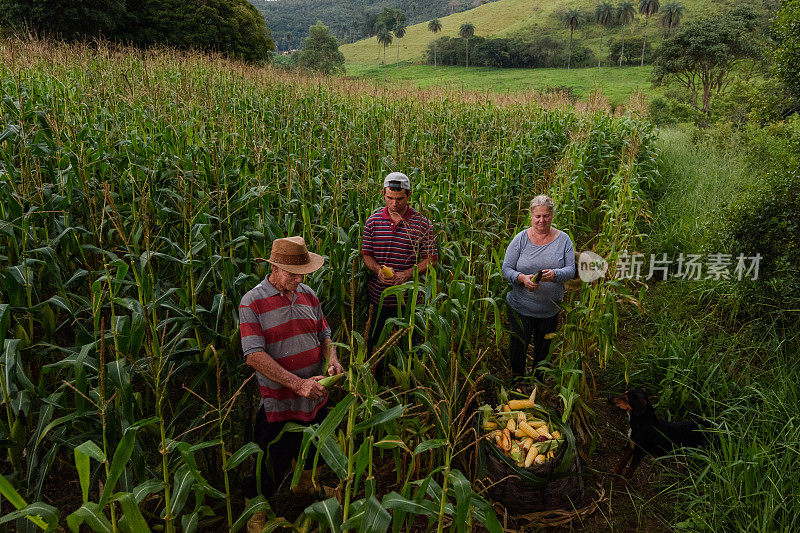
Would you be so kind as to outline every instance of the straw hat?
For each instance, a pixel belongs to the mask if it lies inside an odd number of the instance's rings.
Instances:
[[[296,274],[308,274],[317,270],[323,265],[324,261],[323,257],[315,253],[309,252],[303,238],[298,236],[274,239],[270,257],[267,261],[271,264],[289,272]]]

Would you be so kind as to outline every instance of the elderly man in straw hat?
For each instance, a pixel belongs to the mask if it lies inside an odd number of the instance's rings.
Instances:
[[[319,255],[309,252],[302,237],[289,237],[274,240],[269,261],[272,266],[270,275],[244,296],[239,307],[240,326],[243,351],[247,362],[256,372],[261,398],[260,406],[255,424],[254,441],[267,452],[265,461],[270,458],[271,468],[262,468],[261,490],[265,496],[272,496],[299,450],[301,433],[285,432],[276,443],[270,444],[280,433],[287,421],[305,424],[320,423],[324,417],[324,407],[328,398],[327,390],[317,382],[322,379],[327,354],[329,375],[343,372],[331,340],[331,332],[314,291],[302,282],[303,276],[319,269],[325,260]],[[251,476],[245,480],[243,491],[246,498],[256,497],[256,476]]]

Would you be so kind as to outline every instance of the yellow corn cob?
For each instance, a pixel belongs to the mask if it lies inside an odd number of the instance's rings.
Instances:
[[[509,400],[508,405],[511,410],[519,410],[529,408],[531,408],[535,405],[529,400]]]
[[[518,427],[528,435],[526,436],[536,439],[541,435],[537,430],[533,428],[526,422],[520,422]]]
[[[535,446],[531,446],[526,456],[524,463],[525,469],[531,466],[538,455],[538,448]]]

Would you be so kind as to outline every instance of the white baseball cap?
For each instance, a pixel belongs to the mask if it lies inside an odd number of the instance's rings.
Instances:
[[[411,189],[411,184],[408,176],[401,172],[392,172],[385,177],[383,185],[384,188],[389,187],[398,187],[410,191]]]

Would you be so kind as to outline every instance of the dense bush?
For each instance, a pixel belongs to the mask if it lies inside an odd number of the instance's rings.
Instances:
[[[776,45],[772,56],[774,72],[781,79],[790,95],[792,96],[795,110],[800,109],[800,0],[784,0],[781,4],[781,8],[773,22],[773,33],[776,41]]]
[[[792,110],[792,100],[788,98],[781,86],[779,80],[774,78],[750,78],[736,77],[729,85],[727,91],[716,99],[715,110],[718,119],[740,128],[748,124],[765,125],[779,121]]]
[[[641,58],[642,43],[643,38],[639,36],[626,36],[624,43],[624,50],[623,65],[634,66],[639,65]],[[608,48],[608,61],[613,64],[619,64],[619,59],[623,44],[622,38],[618,40],[610,38]],[[645,47],[645,63],[651,63],[655,58],[650,41],[647,41]]]
[[[743,193],[736,202],[724,210],[715,245],[731,253],[735,259],[740,253],[749,256],[760,255],[758,280],[741,282],[732,279],[734,293],[745,316],[749,318],[762,318],[769,315],[785,325],[796,320],[796,313],[800,306],[800,276],[796,275],[800,268],[800,148],[800,116],[795,115],[792,120],[762,128],[751,126],[744,131],[733,134],[735,141],[748,146],[751,160],[748,164],[755,169],[763,169],[764,176]]]
[[[30,31],[67,40],[102,37],[141,46],[164,45],[185,49],[195,49],[220,52],[227,56],[254,62],[266,61],[270,58],[274,45],[263,17],[247,0],[194,0],[189,2],[176,0],[140,1],[126,0],[57,0],[46,2],[35,0],[0,0],[0,24],[23,32]]]
[[[540,35],[529,39],[509,38],[494,38],[472,37],[469,43],[470,65],[487,67],[520,68],[564,67],[567,63],[569,47],[565,39],[547,35]],[[466,44],[463,38],[442,37],[429,45],[427,52],[428,62],[432,65],[435,45],[437,62],[444,65],[465,65]],[[572,66],[589,66],[596,63],[596,57],[591,49],[577,42],[573,42]]]
[[[315,25],[310,28],[309,35],[306,40],[303,49],[293,57],[292,63],[303,69],[328,74],[344,72],[344,57],[338,48],[338,42],[330,33],[327,27],[319,20]]]

